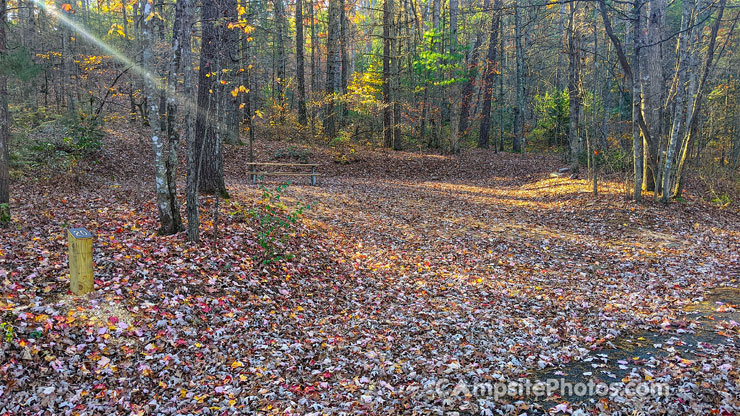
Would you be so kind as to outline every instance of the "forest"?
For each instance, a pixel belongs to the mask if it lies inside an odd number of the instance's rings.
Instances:
[[[740,53],[739,0],[0,0],[0,355],[0,415],[350,415],[631,415],[740,415]]]

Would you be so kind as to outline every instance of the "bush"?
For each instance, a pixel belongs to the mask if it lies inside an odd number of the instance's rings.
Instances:
[[[302,216],[304,211],[310,209],[310,205],[299,202],[295,208],[290,209],[280,200],[289,184],[284,184],[271,189],[261,185],[262,197],[254,207],[247,212],[247,216],[256,220],[258,231],[257,236],[258,242],[263,251],[260,263],[267,264],[285,259],[291,259],[293,255],[285,253],[285,246],[289,239],[293,237],[295,224]]]
[[[70,117],[66,117],[62,120],[66,127],[66,134],[64,138],[64,143],[71,147],[73,152],[80,156],[87,156],[96,152],[102,148],[102,140],[105,135],[101,128],[100,122],[96,118],[81,112]]]

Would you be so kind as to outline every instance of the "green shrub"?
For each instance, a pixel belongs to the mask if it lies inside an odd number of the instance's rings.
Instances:
[[[64,138],[64,143],[72,148],[73,152],[80,156],[86,156],[94,153],[98,151],[102,148],[102,140],[105,135],[97,118],[93,117],[79,111],[78,113],[70,117],[66,117],[63,121],[66,127],[66,134]]]
[[[298,202],[297,206],[290,209],[280,200],[289,184],[283,184],[271,189],[261,185],[262,197],[246,214],[256,220],[258,229],[257,238],[259,244],[263,251],[260,263],[267,264],[285,259],[291,259],[293,255],[284,253],[285,244],[294,234],[294,228],[298,219],[302,217],[304,211],[310,209],[310,204],[305,204]]]

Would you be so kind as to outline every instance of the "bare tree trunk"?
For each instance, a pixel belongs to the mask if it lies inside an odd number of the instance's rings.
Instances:
[[[644,137],[644,161],[647,165],[643,172],[643,191],[655,191],[656,200],[659,190],[657,181],[659,177],[658,168],[658,147],[662,136],[663,122],[662,112],[664,99],[664,79],[662,69],[662,46],[663,30],[665,23],[665,10],[666,4],[665,0],[648,0],[649,7],[647,23],[647,37],[644,42],[645,70],[641,70],[641,86],[643,98],[642,107],[643,115],[650,134]]]
[[[516,74],[515,78],[516,90],[516,104],[514,110],[514,129],[513,152],[524,152],[524,113],[525,109],[524,82],[523,56],[520,7],[516,1],[514,7],[515,19],[515,38],[516,60]]]
[[[568,27],[568,54],[569,58],[568,79],[569,107],[569,158],[572,171],[577,172],[579,163],[579,156],[582,151],[582,146],[580,134],[580,115],[581,101],[580,74],[581,64],[580,49],[581,37],[579,29],[576,26],[576,14],[579,3],[569,3],[570,13]]]
[[[158,93],[157,80],[161,77],[157,74],[153,54],[153,23],[151,19],[142,23],[142,62],[147,72],[144,79],[147,101],[149,105],[149,125],[154,157],[156,196],[160,222],[159,233],[164,234],[172,234],[178,231],[173,215],[173,210],[167,169],[166,138],[167,131],[163,131],[159,118],[159,104],[157,98]],[[142,0],[141,6],[145,16],[150,14],[152,6],[146,0]]]
[[[490,123],[491,113],[491,104],[493,93],[493,85],[497,70],[497,59],[496,54],[499,44],[498,40],[500,21],[498,10],[501,4],[500,0],[497,0],[494,4],[494,10],[491,14],[492,16],[487,56],[486,61],[486,68],[484,77],[481,119],[478,143],[478,148],[488,148],[489,144]],[[496,144],[493,148],[497,148]]]
[[[391,97],[391,72],[392,36],[393,12],[393,0],[384,0],[383,15],[383,71],[382,90],[384,107],[383,126],[385,146],[389,148],[393,148],[393,111]]]
[[[642,197],[642,187],[644,167],[643,150],[643,139],[640,135],[640,131],[639,123],[642,116],[642,98],[640,84],[640,75],[642,67],[641,57],[642,39],[641,33],[642,29],[642,14],[643,0],[635,0],[633,14],[633,33],[634,55],[632,79],[632,119],[633,141],[634,187],[634,192],[633,197],[635,201],[641,201]]]
[[[305,126],[307,119],[305,83],[304,54],[303,14],[302,6],[304,0],[296,0],[295,16],[296,32],[296,72],[297,84],[298,106],[299,123],[304,126]]]
[[[311,5],[310,9],[311,31],[311,93],[314,94],[318,91],[317,65],[316,61],[317,49],[318,45],[317,40],[315,20],[314,13],[315,15],[315,9],[314,0],[309,0]]]
[[[628,61],[621,43],[614,33],[606,9],[605,0],[599,0],[599,7],[605,30],[614,47],[626,78],[631,80],[632,108],[632,126],[634,170],[634,192],[633,197],[635,201],[640,201],[642,193],[643,161],[642,138],[640,133],[647,134],[641,111],[640,78],[641,17],[642,0],[635,0],[633,7],[632,26],[633,32],[634,59],[631,66]]]
[[[166,107],[167,129],[168,143],[166,148],[168,156],[166,162],[168,192],[169,196],[174,233],[182,230],[182,223],[176,189],[178,157],[179,137],[176,120],[177,106],[176,96],[177,90],[177,81],[181,69],[182,51],[182,35],[183,15],[186,13],[183,8],[187,6],[188,0],[183,0],[176,3],[175,19],[173,23],[172,52],[169,64],[167,79]]]
[[[67,110],[69,114],[74,114],[76,111],[76,106],[74,90],[75,83],[72,80],[76,78],[76,74],[72,44],[72,34],[71,29],[64,27],[62,30],[63,64],[64,72],[64,77],[66,82],[64,86]],[[69,11],[62,9],[62,13],[66,14],[68,19],[72,19]]]
[[[391,62],[392,74],[392,91],[393,113],[393,150],[401,150],[401,122],[400,99],[400,69],[401,43],[399,39],[399,24],[394,25],[391,32],[393,57]],[[397,22],[400,22],[400,13],[397,17]]]
[[[349,22],[347,17],[345,0],[339,0],[340,5],[339,9],[340,15],[340,42],[341,64],[341,70],[340,87],[343,95],[347,93],[347,89],[351,58],[348,53],[349,31]],[[342,102],[342,118],[339,123],[343,125],[348,113],[348,107]]]
[[[4,73],[0,71],[0,223],[5,222],[10,218],[9,197],[9,189],[10,185],[9,174],[9,126],[11,121],[9,115],[7,97],[7,77]],[[6,32],[7,10],[6,0],[0,0],[0,56],[5,56],[6,50]]]
[[[219,35],[217,2],[206,1],[202,3],[201,12],[202,30],[201,53],[198,79],[197,112],[195,128],[195,150],[197,154],[196,159],[200,167],[198,175],[200,179],[199,190],[206,193],[227,195],[223,173],[223,159],[221,137],[218,130],[218,97],[221,89],[216,82],[216,78],[220,78],[219,51],[220,40]],[[219,74],[218,76],[210,76],[214,72]]]
[[[187,233],[188,241],[197,243],[199,239],[199,228],[198,179],[199,172],[196,147],[195,132],[193,120],[194,110],[191,106],[185,105],[184,110],[184,132],[187,148],[187,173],[186,188],[187,218],[188,222]],[[194,18],[194,0],[182,0],[183,4],[182,26],[182,35],[180,43],[183,74],[184,96],[188,99],[194,98],[193,60],[191,47],[192,29]]]
[[[285,40],[288,25],[283,0],[273,0],[276,18],[276,44],[277,48],[276,71],[277,78],[275,88],[276,86],[276,94],[281,105],[284,100],[284,86],[286,81]]]
[[[341,64],[339,38],[341,30],[340,14],[339,10],[340,6],[339,0],[329,0],[329,24],[327,42],[327,64],[326,91],[328,98],[327,112],[324,121],[324,128],[326,136],[330,139],[335,138],[337,134],[336,115],[335,104],[337,88],[340,81],[340,66]]]
[[[702,98],[705,88],[706,81],[712,66],[716,43],[717,36],[726,4],[726,0],[720,0],[716,19],[712,28],[707,49],[707,55],[698,86],[696,88],[696,96],[689,99],[693,104],[689,113],[685,135],[676,170],[673,194],[673,198],[681,195],[683,180],[682,172],[686,161],[689,146],[697,129],[697,120],[701,110]]]
[[[693,1],[684,0],[682,7],[682,17],[677,49],[677,82],[674,107],[675,107],[663,173],[662,178],[663,180],[662,189],[661,201],[668,204],[672,187],[672,176],[675,156],[680,134],[682,130],[682,124],[685,118],[686,98],[686,87],[689,44],[689,35],[688,28],[690,23]]]

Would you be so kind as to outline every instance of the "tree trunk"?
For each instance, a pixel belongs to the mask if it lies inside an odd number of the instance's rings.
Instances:
[[[183,15],[186,13],[183,7],[187,7],[188,0],[183,0],[176,3],[175,19],[173,23],[172,52],[168,67],[166,100],[167,134],[168,138],[166,167],[168,180],[168,191],[171,209],[171,215],[173,219],[173,229],[177,232],[182,229],[182,223],[177,195],[177,190],[176,186],[178,158],[179,138],[176,119],[177,107],[176,95],[177,93],[177,81],[181,70],[182,50],[181,42],[182,38]]]
[[[152,18],[142,23],[142,62],[147,72],[144,78],[145,92],[149,109],[149,125],[154,157],[156,196],[160,222],[159,233],[164,234],[172,234],[178,231],[177,224],[173,215],[173,208],[170,192],[169,177],[167,169],[166,134],[160,122],[159,103],[157,99],[159,93],[157,84],[160,77],[157,73],[153,55],[154,44],[152,31],[153,27]],[[141,6],[145,16],[148,16],[151,12],[152,5],[145,0],[141,0]]]
[[[327,41],[327,61],[326,92],[328,96],[327,112],[324,121],[324,129],[326,136],[330,139],[337,137],[337,132],[335,104],[336,99],[335,95],[338,90],[338,85],[340,81],[340,51],[339,38],[341,30],[340,14],[339,10],[340,6],[339,0],[329,0],[329,23]]]
[[[7,77],[4,73],[0,71],[0,222],[6,222],[10,219],[9,198],[9,150],[8,146],[9,142],[9,126],[11,121],[9,115],[7,97]],[[6,50],[6,32],[7,10],[6,0],[0,0],[0,56],[5,56]]]
[[[382,90],[384,107],[383,118],[383,126],[385,146],[389,148],[393,148],[393,111],[391,99],[391,65],[392,43],[391,35],[393,20],[393,0],[384,0],[383,15],[383,69]]]
[[[76,85],[71,81],[76,77],[76,73],[72,46],[71,42],[72,34],[71,29],[65,27],[61,29],[62,34],[62,38],[64,81],[63,80],[64,87],[67,111],[70,115],[76,113],[76,106],[74,90],[73,86]],[[61,13],[65,14],[67,18],[71,20],[70,12],[63,10]]]
[[[514,6],[515,20],[515,25],[516,73],[515,79],[516,89],[516,104],[514,110],[514,129],[513,152],[523,152],[524,148],[523,144],[524,138],[524,113],[525,109],[523,55],[520,8],[517,1]]]
[[[581,100],[580,75],[581,63],[580,50],[581,36],[575,20],[579,2],[569,3],[570,13],[568,27],[568,54],[569,58],[568,79],[569,107],[569,156],[571,169],[574,173],[578,170],[579,160],[579,156],[582,151],[582,145],[580,135],[580,116]]]
[[[400,67],[401,45],[398,34],[398,28],[399,24],[393,26],[391,33],[392,43],[392,50],[394,54],[391,61],[392,73],[392,91],[393,113],[393,150],[401,150],[401,126],[400,95]],[[400,21],[400,15],[397,17],[399,23]]]
[[[688,152],[688,148],[697,129],[697,121],[701,110],[702,98],[705,88],[706,81],[712,66],[717,36],[726,4],[726,0],[720,0],[719,4],[719,8],[715,22],[712,28],[707,49],[707,55],[698,86],[696,88],[696,94],[694,98],[690,97],[691,104],[689,106],[690,110],[689,112],[686,131],[676,170],[673,194],[674,197],[680,197],[682,189],[682,175]]]
[[[201,53],[198,79],[197,112],[195,130],[195,141],[196,161],[200,167],[198,175],[200,179],[199,190],[205,193],[226,195],[223,172],[223,159],[221,139],[217,126],[218,114],[217,109],[219,88],[215,81],[220,75],[220,69],[218,55],[220,42],[217,35],[218,31],[218,11],[216,2],[204,1],[201,8],[202,20]]]
[[[496,57],[497,47],[499,46],[498,37],[500,17],[498,10],[500,7],[500,0],[497,0],[494,4],[494,9],[492,15],[488,49],[486,60],[486,68],[483,85],[483,95],[482,102],[481,119],[478,143],[478,148],[489,148],[490,121],[491,115],[491,105],[495,78],[497,70],[497,61]]]
[[[276,27],[275,41],[277,50],[276,67],[275,69],[277,78],[275,87],[278,101],[282,105],[285,98],[284,95],[284,86],[286,81],[285,40],[284,41],[287,31],[287,20],[283,0],[273,0],[274,6],[275,7]]]
[[[643,151],[643,141],[639,124],[642,114],[642,100],[640,84],[640,75],[642,67],[641,57],[642,39],[641,33],[642,29],[642,14],[643,0],[635,0],[633,14],[633,33],[634,55],[632,79],[632,119],[633,141],[634,186],[634,193],[633,197],[635,201],[641,201],[642,197],[642,187],[644,166]]]
[[[305,84],[304,53],[303,15],[302,7],[304,0],[296,0],[295,16],[296,32],[296,72],[297,84],[298,106],[299,123],[305,127],[307,119]]]
[[[682,7],[681,31],[679,35],[677,50],[677,81],[674,108],[674,114],[670,134],[668,146],[662,178],[663,179],[661,201],[668,204],[672,187],[672,176],[675,156],[680,134],[682,130],[682,124],[685,118],[687,73],[689,36],[688,28],[690,23],[693,1],[684,0]]]
[[[185,105],[184,110],[184,132],[187,149],[187,165],[186,194],[188,227],[187,234],[188,241],[196,243],[199,241],[199,216],[198,193],[198,177],[199,173],[196,146],[192,106]],[[193,63],[191,44],[192,34],[192,27],[194,19],[194,0],[181,0],[184,4],[181,24],[182,34],[180,43],[184,86],[184,98],[189,99],[194,96]]]
[[[643,191],[655,191],[657,196],[659,184],[656,182],[659,176],[658,169],[658,149],[662,134],[663,124],[664,80],[662,69],[662,41],[665,22],[665,14],[666,0],[649,0],[649,6],[647,24],[647,37],[642,44],[646,45],[642,52],[644,57],[645,69],[641,70],[642,110],[645,121],[650,133],[644,137],[644,161],[647,165],[643,172]]]
[[[349,75],[351,58],[348,53],[349,31],[349,22],[347,17],[345,0],[339,0],[340,24],[340,42],[341,64],[340,88],[343,95],[347,93],[348,79]],[[348,109],[342,100],[341,108],[342,108],[340,124],[343,124],[348,114]]]

